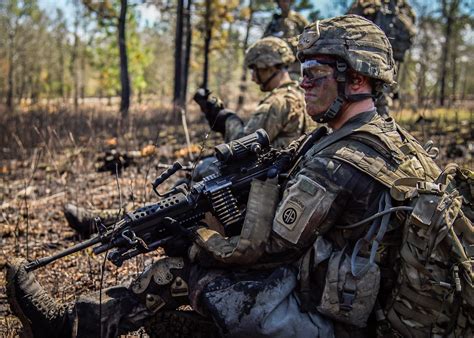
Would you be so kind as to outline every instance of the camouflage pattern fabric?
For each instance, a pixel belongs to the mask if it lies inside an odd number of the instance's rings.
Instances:
[[[305,131],[313,129],[315,124],[305,112],[304,95],[297,82],[289,82],[271,91],[260,103],[248,122],[244,126],[241,120],[237,118],[227,119],[225,136],[226,142],[236,139],[254,132],[260,128],[265,129],[269,136],[272,146],[277,147],[282,147],[287,145],[293,140],[302,135]]]
[[[385,33],[389,39],[392,45],[394,57],[395,61],[403,61],[405,53],[411,46],[416,32],[416,24],[415,26],[416,14],[406,0],[355,0],[347,14],[354,14],[362,16],[377,24]]]
[[[392,46],[394,60],[398,63],[403,62],[405,54],[411,46],[416,33],[416,27],[415,23],[416,17],[415,13],[406,0],[355,0],[349,9],[348,14],[356,14],[364,17],[378,25],[386,34]],[[383,116],[389,116],[389,108],[392,107],[393,101],[398,91],[398,88],[390,88],[389,92],[384,92],[376,101],[376,106],[379,113]]]
[[[266,28],[263,37],[272,36],[280,38],[286,41],[290,46],[294,54],[296,53],[297,36],[303,32],[305,26],[309,24],[305,17],[298,13],[291,10],[286,18],[279,14],[274,14],[271,21]],[[300,63],[297,60],[289,65],[289,73],[292,80],[298,81],[300,76]]]
[[[267,68],[272,66],[287,65],[295,61],[295,58],[288,44],[282,39],[275,37],[266,37],[259,40],[249,47],[246,52],[244,63],[247,68]]]
[[[288,41],[288,39],[295,37],[301,33],[306,25],[309,23],[302,15],[294,11],[290,11],[287,17],[283,17],[281,14],[274,14],[271,21],[266,28],[263,37],[274,36]]]
[[[298,57],[300,61],[312,56],[319,54],[331,55],[345,60],[352,69],[357,72],[368,77],[382,81],[389,85],[395,84],[395,79],[396,71],[395,62],[392,56],[392,48],[388,39],[381,29],[370,21],[360,16],[354,15],[343,16],[317,21],[307,26],[299,38],[298,47]]]

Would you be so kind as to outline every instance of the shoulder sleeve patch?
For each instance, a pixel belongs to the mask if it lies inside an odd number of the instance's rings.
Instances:
[[[329,191],[319,183],[303,175],[299,175],[295,184],[285,191],[284,197],[277,210],[273,224],[273,231],[286,240],[294,244],[298,243],[305,229],[312,235],[317,227],[324,219],[335,198],[336,194]]]

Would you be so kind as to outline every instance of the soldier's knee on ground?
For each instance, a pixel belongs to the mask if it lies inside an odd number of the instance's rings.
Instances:
[[[154,313],[160,310],[173,310],[182,305],[189,304],[188,296],[189,292],[188,286],[189,266],[182,257],[163,257],[150,266],[131,284],[130,289],[134,294],[146,308],[149,312]]]

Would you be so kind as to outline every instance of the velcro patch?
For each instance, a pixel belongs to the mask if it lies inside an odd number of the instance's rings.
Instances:
[[[321,185],[308,177],[300,174],[297,178],[297,182],[286,190],[282,201],[277,210],[273,225],[273,231],[286,240],[292,243],[296,244],[300,238],[309,223],[311,227],[316,226],[323,220],[336,195],[328,191]]]
[[[293,201],[292,202],[291,200],[286,203],[285,208],[281,213],[279,213],[277,221],[287,228],[289,230],[293,230],[304,210],[305,209]]]

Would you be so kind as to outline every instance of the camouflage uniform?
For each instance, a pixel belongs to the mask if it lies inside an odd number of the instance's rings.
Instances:
[[[382,177],[397,178],[414,176],[429,180],[440,173],[421,146],[391,119],[384,120],[373,110],[355,116],[334,132],[321,138],[301,159],[286,183],[281,197],[278,182],[271,180],[253,182],[247,206],[246,217],[240,235],[228,238],[208,228],[198,228],[186,258],[163,258],[148,268],[130,287],[107,290],[103,299],[102,324],[91,318],[99,309],[98,297],[82,297],[75,307],[77,327],[90,335],[97,334],[101,328],[105,337],[142,325],[149,319],[163,311],[174,309],[189,302],[195,311],[212,318],[225,336],[278,337],[300,336],[327,337],[365,337],[375,333],[365,326],[378,294],[381,269],[382,290],[389,288],[394,266],[393,257],[400,239],[397,229],[388,229],[375,261],[366,258],[371,250],[364,246],[354,260],[356,267],[367,266],[367,271],[355,279],[351,277],[350,251],[373,227],[368,225],[347,227],[381,210],[389,189]],[[356,71],[380,81],[391,82],[393,78],[393,62],[389,43],[381,31],[368,21],[356,16],[344,16],[318,22],[308,27],[300,39],[299,48],[301,60],[319,53],[340,56]],[[21,295],[25,288],[16,278],[15,271],[9,268],[7,289]],[[345,49],[351,39],[357,48]],[[359,280],[367,281],[367,275],[371,283],[359,284]],[[353,315],[360,319],[356,322],[350,321]],[[18,298],[10,297],[10,302],[18,302]]]
[[[284,17],[280,14],[274,13],[271,21],[266,28],[263,37],[272,36],[280,38],[286,41],[291,46],[293,51],[296,52],[296,46],[297,36],[302,33],[305,26],[309,23],[304,16],[294,11],[290,11],[288,16]],[[297,60],[289,66],[289,72],[292,79],[296,81],[299,80],[300,74],[300,64]]]
[[[266,28],[263,37],[272,36],[277,37],[285,40],[296,37],[301,34],[305,26],[309,23],[304,16],[294,11],[290,11],[287,17],[284,17],[280,14],[274,14],[271,21]]]
[[[349,9],[348,14],[353,14],[362,16],[370,20],[379,26],[389,38],[392,45],[394,59],[397,64],[397,70],[403,61],[406,51],[411,47],[416,31],[415,23],[416,17],[415,13],[412,8],[406,0],[355,0]],[[385,90],[376,101],[376,106],[379,113],[383,116],[389,116],[389,109],[393,104],[393,100],[398,97],[398,87],[392,87]]]
[[[260,128],[265,129],[269,136],[272,146],[279,148],[286,146],[293,140],[302,135],[305,131],[310,130],[314,124],[310,118],[305,112],[304,95],[297,82],[293,81],[284,84],[279,87],[272,90],[259,104],[247,123],[244,126],[240,119],[227,119],[225,126],[225,136],[226,142],[236,139],[254,132]]]
[[[316,125],[306,113],[304,99],[304,95],[297,82],[291,81],[286,83],[282,83],[278,88],[274,88],[259,104],[256,110],[246,124],[233,112],[224,108],[220,100],[215,97],[207,97],[206,101],[196,100],[205,113],[210,125],[213,130],[223,133],[226,142],[245,136],[261,128],[265,129],[269,136],[273,147],[283,147],[306,132],[313,130]],[[280,71],[284,71],[286,66],[295,60],[294,56],[287,43],[277,37],[266,37],[251,45],[246,52],[244,63],[246,67],[255,70],[275,67],[279,69],[269,78],[271,79]]]

